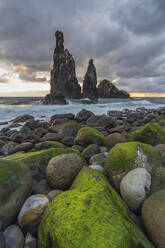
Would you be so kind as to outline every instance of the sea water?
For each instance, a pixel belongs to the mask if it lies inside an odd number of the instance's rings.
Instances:
[[[105,114],[110,110],[121,110],[128,109],[135,110],[136,108],[143,107],[152,109],[154,108],[165,107],[165,98],[140,98],[118,99],[98,99],[98,101],[93,101],[88,99],[74,100],[67,100],[68,104],[66,105],[41,105],[41,98],[25,97],[4,97],[6,98],[0,97],[0,122],[8,121],[20,115],[27,114],[33,115],[36,119],[45,120],[49,120],[50,117],[55,114],[59,114],[70,113],[77,114],[81,109],[85,109],[89,110],[98,115]]]

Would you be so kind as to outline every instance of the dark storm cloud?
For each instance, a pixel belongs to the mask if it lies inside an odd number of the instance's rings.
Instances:
[[[12,67],[15,66],[14,72],[19,73],[21,79],[25,81],[34,82],[47,82],[47,76],[39,77],[36,75],[40,72],[48,74],[52,65],[52,57],[55,44],[54,33],[57,29],[61,29],[64,33],[65,45],[75,57],[78,78],[82,80],[84,74],[87,67],[89,58],[93,57],[97,67],[98,79],[107,78],[111,80],[116,78],[120,79],[118,85],[130,91],[146,91],[165,92],[165,88],[163,84],[165,77],[165,21],[164,17],[165,9],[165,0],[148,0],[144,1],[140,0],[101,0],[103,1],[95,0],[46,0],[30,0],[26,1],[20,0],[0,0],[0,62],[5,62]],[[24,65],[24,69],[19,65]]]

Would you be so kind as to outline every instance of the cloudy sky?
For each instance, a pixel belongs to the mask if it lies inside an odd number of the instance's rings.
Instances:
[[[65,45],[73,55],[76,63],[78,80],[82,81],[90,58],[94,58],[94,62],[97,69],[98,81],[104,78],[114,81],[118,87],[133,92],[142,92],[165,93],[165,0],[70,0],[0,0],[0,93],[7,92],[7,94],[18,91],[40,91],[49,90],[50,70],[52,66],[52,57],[55,44],[54,33],[58,28],[64,32]]]

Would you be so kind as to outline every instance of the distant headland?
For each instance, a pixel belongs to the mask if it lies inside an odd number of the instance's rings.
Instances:
[[[130,94],[123,90],[119,90],[114,84],[105,79],[100,82],[97,87],[97,75],[96,68],[93,62],[93,59],[90,59],[86,74],[85,75],[82,88],[82,93],[81,91],[81,87],[78,82],[76,74],[75,62],[73,56],[69,53],[68,49],[64,49],[64,36],[62,32],[57,30],[55,34],[56,42],[56,46],[54,51],[53,60],[53,68],[51,71],[51,75],[50,84],[51,88],[50,90],[50,94],[46,95],[43,101],[44,104],[66,104],[66,98],[71,99],[90,98],[88,99],[107,98],[130,98]]]

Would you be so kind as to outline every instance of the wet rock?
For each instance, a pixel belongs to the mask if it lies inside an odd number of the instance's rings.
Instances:
[[[85,158],[87,162],[89,162],[90,158],[96,154],[100,153],[100,147],[99,146],[95,144],[92,144],[88,146],[83,150],[82,154],[84,158]]]
[[[123,178],[120,185],[120,192],[122,196],[122,197],[132,211],[138,210],[141,205],[149,194],[150,190],[151,182],[151,175],[147,171],[145,168],[136,168],[127,173]]]
[[[24,115],[19,116],[12,120],[13,123],[17,123],[24,122],[31,120],[34,120],[34,117],[31,115],[26,114]]]
[[[14,153],[22,151],[26,152],[30,150],[33,146],[33,144],[29,142],[26,142],[16,145],[14,149]]]
[[[37,232],[38,227],[40,223],[42,215],[44,212],[49,203],[49,201],[46,195],[36,194],[38,195],[33,195],[28,198],[24,203],[19,213],[18,218],[18,222],[20,226],[24,231],[25,233],[29,232],[32,234],[36,234]]]
[[[149,237],[153,242],[157,248],[164,248],[165,242],[165,196],[165,189],[163,189],[153,194],[145,200],[145,201],[142,207],[142,218],[146,231],[147,232]]]
[[[64,190],[70,187],[74,180],[76,176],[82,168],[82,167],[86,165],[80,155],[76,154],[64,154],[55,157],[50,160],[46,170],[46,175],[48,183],[52,188]]]
[[[96,121],[95,125],[96,127],[109,128],[114,128],[116,125],[116,123],[114,119],[110,117],[104,116],[100,116],[100,118]]]
[[[59,134],[55,133],[48,133],[44,135],[41,139],[43,141],[59,141],[64,137],[62,135],[58,133]]]
[[[66,113],[68,114],[56,114],[52,116],[51,116],[50,120],[50,124],[52,124],[55,120],[59,118],[64,119],[73,120],[74,118],[74,114],[70,113]]]
[[[98,88],[98,94],[100,98],[129,98],[129,94],[126,91],[120,90],[112,83],[105,79],[99,83]]]
[[[117,145],[115,144],[124,143],[126,141],[122,134],[118,133],[113,133],[111,134],[106,137],[104,144],[105,146],[106,147],[110,150],[113,146]]]
[[[0,153],[5,155],[9,155],[13,153],[14,153],[16,145],[18,144],[16,143],[11,141],[11,142],[8,143],[4,145],[0,148]]]
[[[39,127],[34,130],[34,135],[36,138],[36,140],[38,140],[44,136],[47,132],[47,130],[41,127]]]
[[[60,128],[59,132],[63,137],[67,136],[72,137],[77,135],[78,131],[81,127],[81,125],[74,121],[68,121],[70,122],[65,122]]]
[[[24,236],[20,228],[16,225],[12,225],[10,226],[4,231],[3,236],[4,234],[5,244],[5,248],[24,248]]]
[[[27,233],[25,239],[25,244],[24,248],[37,248],[37,242],[36,238],[35,238],[29,233]]]
[[[67,146],[71,146],[70,147],[74,145],[74,137],[66,136],[60,141],[65,145]]]
[[[100,165],[92,164],[94,165],[90,165],[89,168],[91,168],[100,172],[103,173],[104,170],[102,166]]]
[[[64,50],[64,42],[63,33],[59,31],[56,31],[55,35],[56,39],[56,47],[54,51],[53,60],[54,60],[53,69],[51,72],[51,83],[50,81],[51,89],[51,94],[53,94],[56,92],[61,92],[65,97],[70,98],[80,98],[81,96],[81,88],[76,77],[75,67],[75,63],[74,59],[67,49]]]
[[[94,116],[94,114],[90,111],[83,109],[76,115],[76,120],[80,122],[85,121],[92,116]]]
[[[98,98],[98,93],[96,85],[97,85],[97,78],[96,69],[93,63],[93,59],[90,59],[89,62],[88,68],[86,73],[85,76],[83,83],[83,97],[85,98],[94,99]]]
[[[22,163],[19,163],[14,161],[0,160],[0,219],[1,219],[3,223],[3,227],[5,227],[9,225],[13,222],[23,203],[30,193],[31,193],[32,183],[31,171],[30,170],[27,166]]]
[[[52,148],[65,148],[65,145],[60,142],[56,141],[44,141],[46,142],[41,142],[36,144],[35,147],[37,150],[47,149]]]
[[[67,104],[65,96],[60,92],[55,92],[53,93],[47,94],[43,100],[43,104],[48,105],[48,104],[53,105],[63,105]]]

